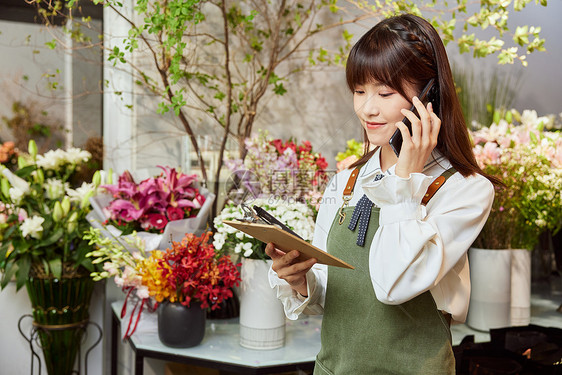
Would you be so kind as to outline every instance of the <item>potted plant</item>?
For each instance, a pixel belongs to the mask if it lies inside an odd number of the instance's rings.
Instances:
[[[530,319],[530,251],[536,244],[542,231],[549,230],[555,233],[562,225],[562,202],[561,198],[562,180],[562,138],[559,132],[544,131],[546,125],[552,120],[548,117],[538,117],[535,111],[524,111],[521,115],[515,111],[508,111],[505,119],[498,120],[490,126],[472,133],[475,145],[474,150],[478,162],[485,172],[502,180],[505,186],[497,188],[493,206],[488,220],[469,253],[471,272],[472,290],[469,314],[467,324],[484,330],[504,325],[527,325]],[[503,263],[506,269],[498,273],[498,268]],[[500,291],[499,284],[505,285],[506,290]],[[487,271],[480,268],[487,266],[494,268]],[[486,275],[496,278],[492,280],[486,279]],[[484,311],[494,306],[494,311]],[[489,249],[510,251],[489,251]]]
[[[173,242],[171,247],[165,251],[159,250],[148,252],[144,250],[144,242],[138,238],[128,240],[129,250],[119,241],[102,235],[100,229],[91,228],[86,237],[99,248],[88,254],[95,264],[103,264],[103,271],[92,273],[94,280],[113,277],[116,283],[126,291],[128,297],[134,292],[142,302],[136,314],[131,314],[125,338],[133,334],[145,304],[149,303],[158,309],[158,334],[163,344],[173,347],[189,347],[198,345],[204,337],[206,309],[214,310],[220,308],[223,301],[233,297],[232,287],[237,286],[240,280],[237,265],[232,262],[229,256],[217,251],[209,241],[211,233],[207,232],[198,237],[191,233],[186,234],[180,242]],[[121,317],[125,317],[125,304]]]
[[[101,180],[101,175],[98,171],[94,177],[94,182],[79,184],[72,179],[91,155],[87,152],[76,148],[52,150],[38,156],[35,141],[29,141],[29,155],[21,155],[18,160],[18,168],[13,172],[2,166],[0,181],[0,271],[2,275],[0,287],[4,288],[11,279],[15,277],[17,290],[26,285],[33,309],[34,325],[38,330],[42,345],[48,373],[66,375],[72,372],[83,329],[88,320],[89,301],[93,290],[93,283],[87,275],[96,268],[86,256],[91,249],[87,241],[82,238],[82,234],[89,226],[86,216],[91,210],[89,198],[94,195]],[[51,330],[51,325],[66,325],[67,330]]]
[[[285,331],[285,313],[282,305],[268,281],[268,274],[271,262],[265,253],[265,244],[258,240],[234,228],[223,223],[224,220],[242,220],[244,216],[241,207],[230,202],[214,220],[216,231],[213,242],[216,248],[231,254],[236,254],[242,258],[240,297],[240,344],[245,347],[255,349],[274,349],[284,345]],[[314,210],[305,203],[288,200],[273,196],[268,197],[255,199],[251,204],[261,207],[289,227],[307,241],[311,241],[314,230]]]

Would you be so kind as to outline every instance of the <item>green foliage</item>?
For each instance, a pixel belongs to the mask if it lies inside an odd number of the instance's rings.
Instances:
[[[477,128],[499,122],[494,117],[494,113],[503,114],[507,108],[511,108],[516,97],[521,81],[521,75],[502,75],[498,69],[494,69],[488,78],[477,74],[469,68],[460,68],[453,65],[453,74],[457,92],[465,120],[468,126],[472,128]]]
[[[439,31],[445,44],[455,41],[461,53],[467,53],[472,51],[473,56],[477,58],[496,54],[499,64],[513,63],[517,59],[523,66],[527,66],[526,55],[536,51],[544,51],[544,39],[540,38],[541,27],[526,26],[517,26],[512,38],[515,45],[511,46],[505,45],[509,38],[504,35],[510,33],[508,22],[511,11],[519,12],[532,2],[543,7],[547,5],[547,0],[486,0],[480,1],[478,6],[474,4],[469,4],[467,0],[423,0],[419,1],[409,0],[347,0],[365,13],[378,17],[382,16],[386,17],[403,12],[407,12],[422,16],[431,21],[432,25]],[[473,29],[480,29],[494,32],[498,36],[492,36],[488,39],[477,38]],[[461,30],[462,34],[454,33],[457,29]],[[519,51],[519,47],[523,47],[523,51]]]

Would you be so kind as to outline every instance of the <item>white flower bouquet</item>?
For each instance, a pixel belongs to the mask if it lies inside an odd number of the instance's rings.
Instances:
[[[23,286],[28,277],[32,264],[44,265],[46,273],[58,278],[62,276],[65,264],[70,264],[77,268],[83,267],[92,273],[96,268],[85,254],[92,250],[87,241],[81,237],[90,226],[85,216],[92,210],[88,199],[95,195],[98,187],[105,176],[100,171],[96,172],[92,182],[73,181],[77,174],[91,157],[89,152],[75,148],[51,150],[43,155],[37,154],[37,147],[34,141],[29,142],[29,154],[19,156],[18,167],[14,172],[0,165],[0,270],[3,274],[0,289],[6,286],[12,275],[16,277],[18,290]]]
[[[217,250],[233,254],[252,259],[266,259],[266,255],[264,251],[265,245],[260,241],[230,226],[223,223],[224,220],[242,220],[244,216],[242,209],[238,206],[231,203],[226,205],[219,215],[214,219],[215,231],[213,244]],[[298,202],[284,200],[278,197],[269,197],[255,199],[251,204],[261,207],[295,232],[305,240],[311,242],[313,237],[314,227],[313,211],[307,204]]]

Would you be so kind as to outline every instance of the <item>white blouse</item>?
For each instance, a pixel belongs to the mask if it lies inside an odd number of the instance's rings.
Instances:
[[[458,172],[450,177],[425,206],[421,205],[421,201],[429,185],[452,165],[435,151],[434,157],[425,167],[423,173],[413,173],[406,179],[394,175],[395,165],[383,173],[380,167],[380,156],[378,150],[361,170],[349,206],[355,206],[364,193],[380,209],[379,224],[370,248],[369,263],[364,269],[357,267],[356,271],[369,273],[376,297],[382,303],[394,305],[401,304],[429,290],[439,309],[450,313],[456,322],[465,322],[470,294],[470,280],[467,251],[485,224],[490,211],[494,195],[493,185],[485,178],[478,174],[465,178]],[[316,264],[307,274],[308,298],[300,296],[270,268],[269,275],[270,284],[283,304],[288,318],[294,320],[301,314],[322,314],[327,282],[327,266]],[[337,174],[330,182],[325,191],[316,222],[313,245],[325,251],[328,233],[336,215],[343,202],[342,195],[352,170],[348,169]],[[375,181],[375,176],[383,174],[383,178]]]

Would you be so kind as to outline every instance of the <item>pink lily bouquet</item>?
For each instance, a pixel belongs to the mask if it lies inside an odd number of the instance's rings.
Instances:
[[[159,248],[165,248],[173,241],[178,241],[187,233],[203,232],[206,227],[208,217],[215,195],[199,187],[197,175],[188,175],[177,171],[173,168],[158,166],[164,171],[160,175],[148,178],[137,183],[130,172],[126,171],[119,176],[117,184],[110,184],[99,186],[106,193],[94,197],[92,204],[94,208],[90,221],[93,226],[107,230],[112,237],[125,236],[136,232],[146,243],[147,250],[153,250]]]

